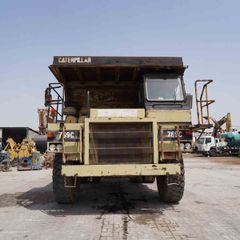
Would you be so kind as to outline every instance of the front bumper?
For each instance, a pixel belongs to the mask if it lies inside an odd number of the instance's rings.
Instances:
[[[62,165],[62,175],[69,177],[73,176],[84,177],[118,177],[139,176],[152,176],[169,175],[173,175],[180,174],[181,170],[181,167],[179,163],[171,163],[169,164],[132,164],[110,165]]]

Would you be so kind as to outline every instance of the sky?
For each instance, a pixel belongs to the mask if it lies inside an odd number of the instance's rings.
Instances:
[[[209,96],[217,101],[210,108],[212,117],[218,119],[231,111],[233,126],[240,126],[239,102],[240,84],[239,78],[240,62],[240,1],[234,0],[225,1],[221,0],[203,0],[199,1],[185,0],[173,0],[169,1],[161,0],[90,0],[86,1],[54,0],[29,1],[21,0],[0,0],[0,126],[28,126],[36,129],[38,125],[37,109],[43,107],[44,97],[44,91],[49,82],[54,82],[55,80],[48,67],[52,62],[54,55],[112,56],[178,56],[183,57],[184,64],[189,66],[185,73],[185,80],[187,92],[194,94],[194,80],[199,79],[214,79],[213,83],[209,90]],[[196,123],[196,112],[194,107],[192,114],[194,123]]]

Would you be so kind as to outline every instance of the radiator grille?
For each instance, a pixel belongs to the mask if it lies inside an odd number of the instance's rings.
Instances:
[[[152,123],[90,123],[89,128],[90,132],[89,139],[90,143],[89,150],[89,164],[110,164],[133,163],[152,163],[153,159],[153,146]]]

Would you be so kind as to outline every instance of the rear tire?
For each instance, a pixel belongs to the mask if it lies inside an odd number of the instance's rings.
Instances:
[[[53,166],[53,177],[52,175],[53,183],[53,191],[55,198],[56,202],[60,203],[61,204],[65,204],[77,202],[76,201],[78,197],[79,187],[79,180],[77,180],[77,187],[75,188],[65,188],[64,185],[64,178],[61,174],[62,162],[62,158],[61,154],[56,154],[54,159]],[[67,181],[68,184],[71,185],[73,184],[74,179],[72,178],[68,178]]]
[[[157,184],[160,200],[167,203],[177,203],[182,199],[184,191],[185,181],[185,174],[183,160],[181,163],[181,171],[180,175],[171,175],[161,176],[157,177]]]

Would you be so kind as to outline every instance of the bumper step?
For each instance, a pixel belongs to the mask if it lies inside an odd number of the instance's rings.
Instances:
[[[180,174],[180,164],[176,163],[176,164],[173,163],[169,164],[132,164],[110,165],[62,165],[62,175],[66,176],[70,176],[87,177],[114,177],[119,176],[123,177],[134,176],[152,176],[169,175],[173,175]]]

